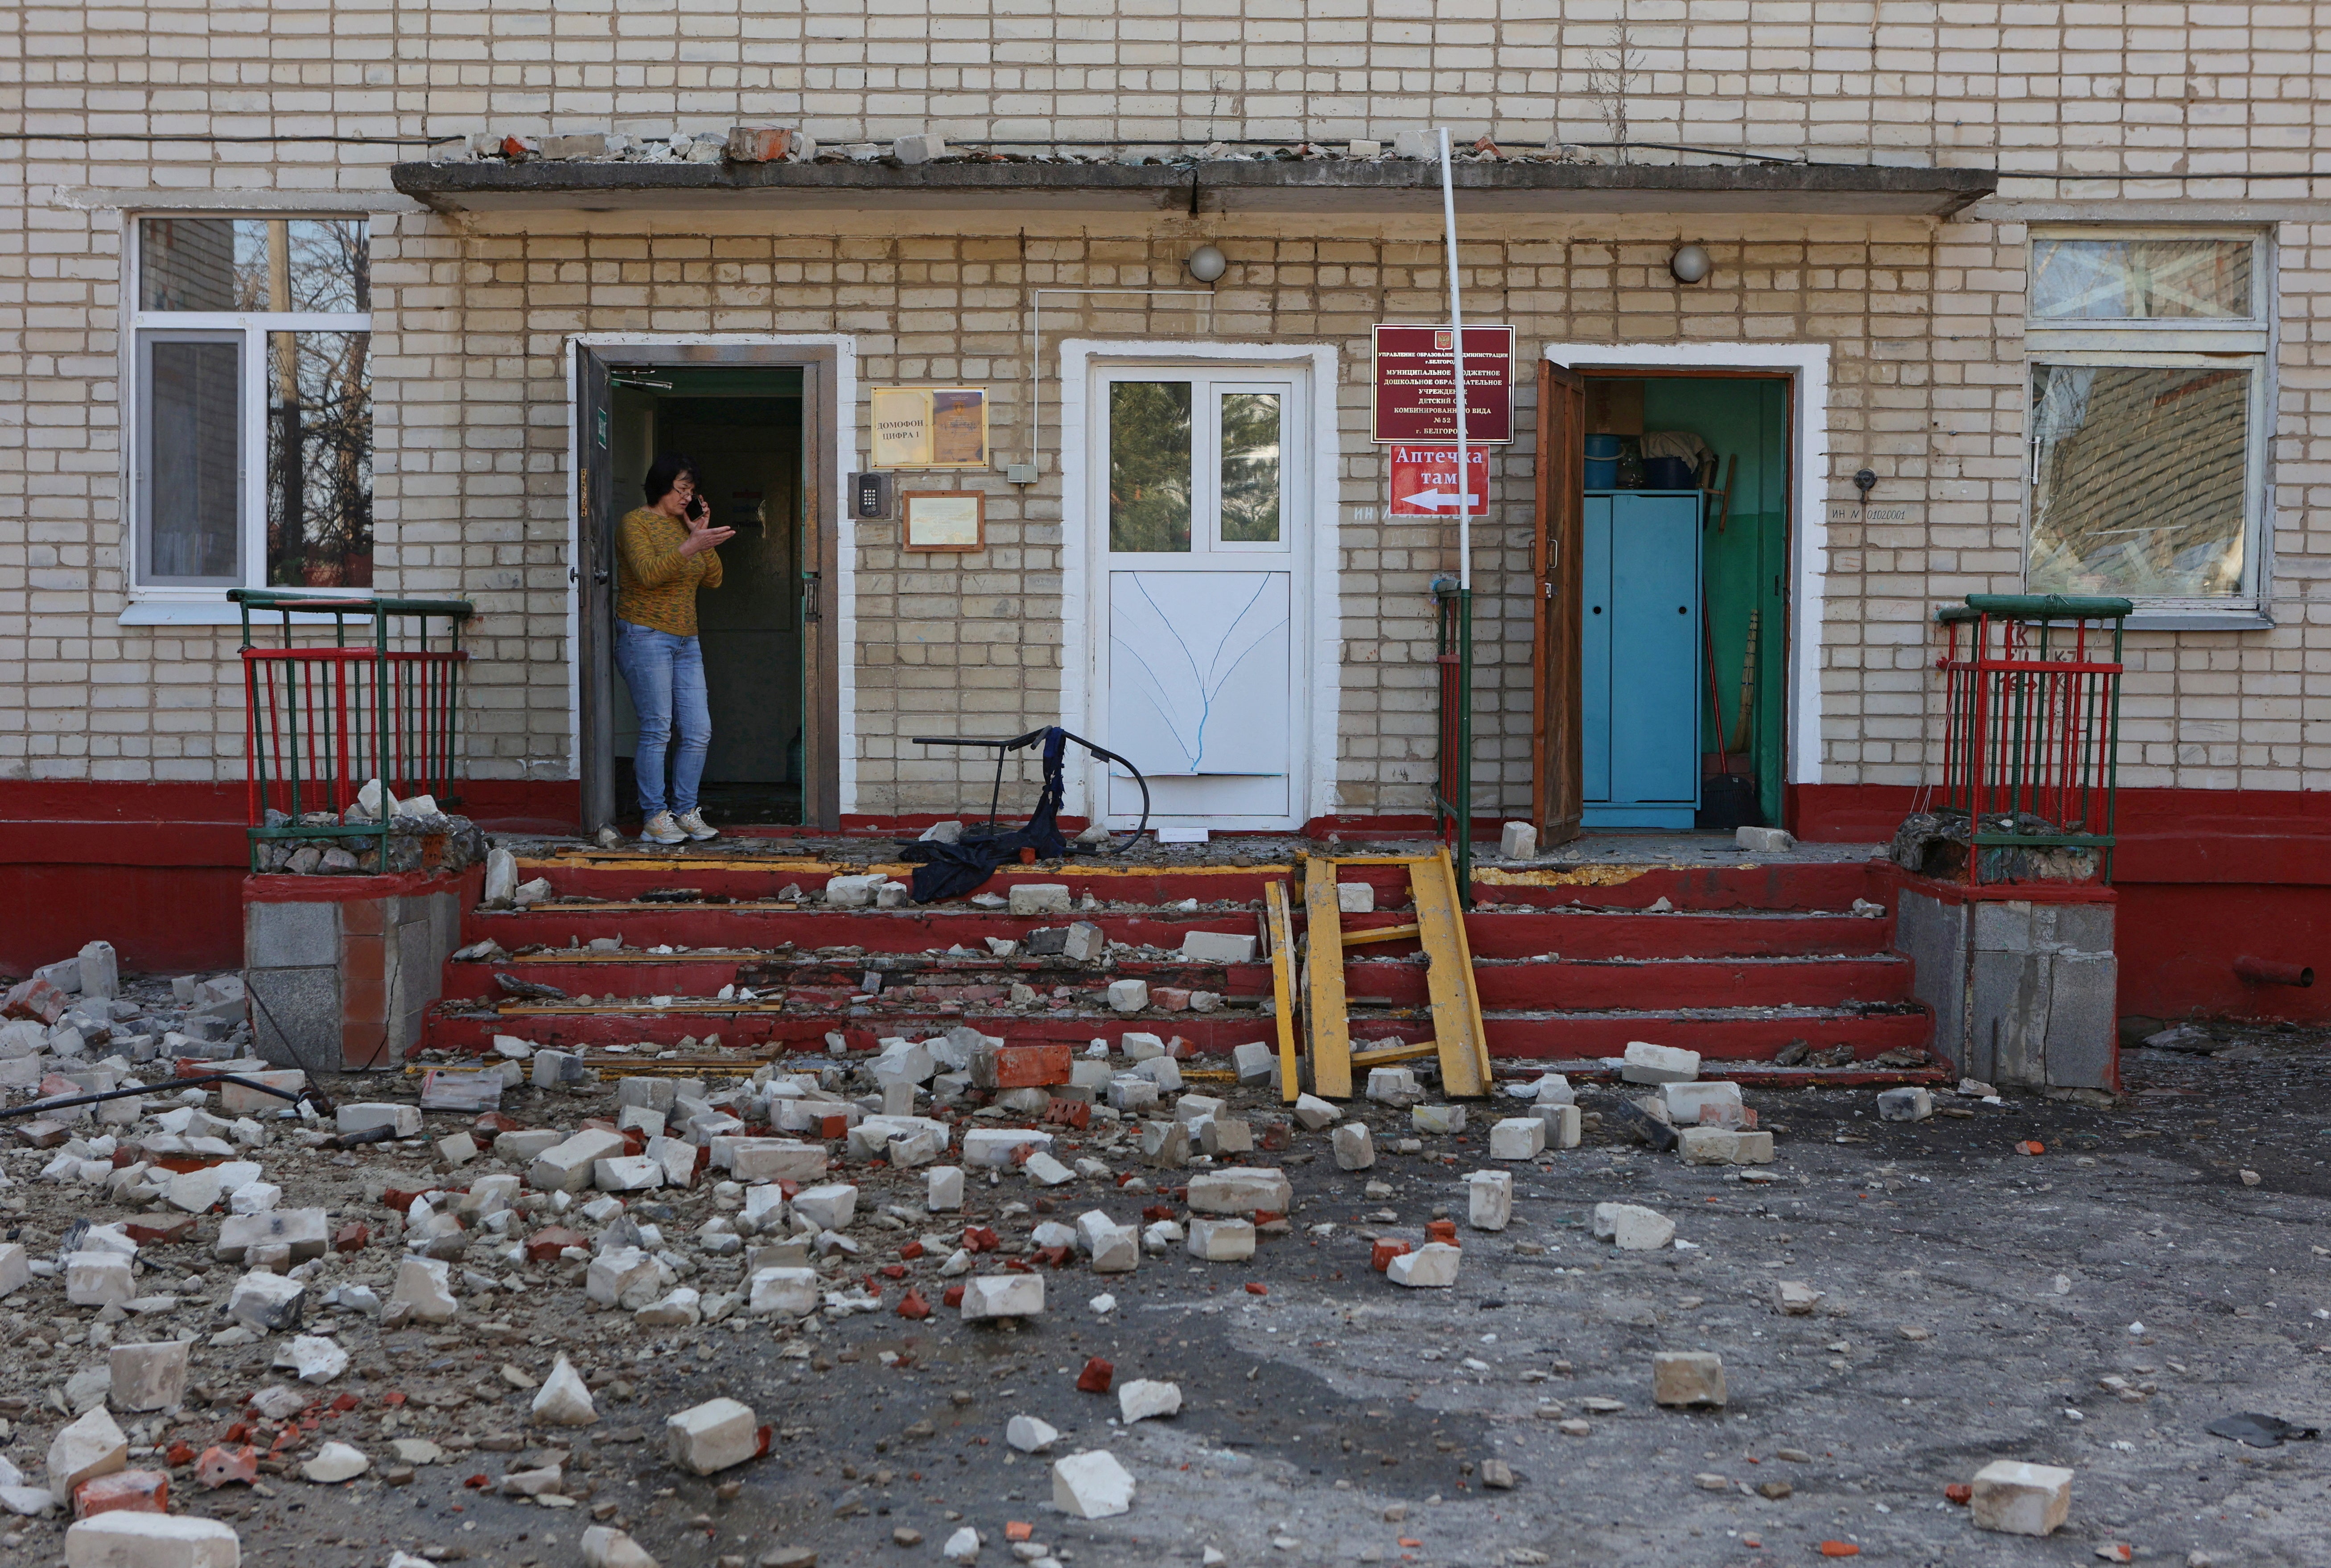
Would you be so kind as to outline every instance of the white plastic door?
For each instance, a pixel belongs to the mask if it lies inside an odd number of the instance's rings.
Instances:
[[[1307,700],[1291,652],[1303,644],[1308,476],[1300,463],[1302,378],[1246,367],[1109,367],[1098,373],[1092,419],[1097,723],[1102,744],[1131,759],[1149,782],[1153,822],[1257,831],[1300,826]],[[1140,791],[1120,769],[1112,769],[1104,808],[1112,825],[1130,825],[1140,809]]]

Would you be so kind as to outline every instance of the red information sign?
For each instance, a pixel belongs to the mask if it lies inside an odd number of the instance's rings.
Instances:
[[[1395,445],[1387,449],[1390,464],[1390,515],[1397,517],[1456,517],[1458,509],[1455,447],[1411,447]],[[1489,496],[1487,449],[1468,445],[1468,513],[1478,518],[1486,513]]]
[[[1451,357],[1451,333],[1447,327],[1376,324],[1374,328],[1374,441],[1379,443],[1452,442],[1456,440]],[[1513,328],[1508,326],[1466,327],[1467,442],[1503,442],[1512,441]]]

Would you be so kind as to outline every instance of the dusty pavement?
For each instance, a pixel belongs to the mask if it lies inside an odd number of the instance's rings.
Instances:
[[[929,1563],[967,1525],[986,1563],[1298,1563],[1774,1564],[1818,1561],[1823,1541],[1897,1563],[2078,1563],[2124,1544],[2136,1561],[2288,1565],[2331,1563],[2324,1444],[2248,1449],[2202,1429],[2245,1410],[2314,1425],[2331,1410],[2331,1233],[2323,1227],[2331,1145],[2331,1041],[2316,1032],[2221,1031],[2222,1055],[2129,1053],[2126,1096],[2110,1106],[1936,1097],[1946,1113],[1910,1125],[1879,1121],[1872,1091],[1748,1092],[1779,1149],[1770,1168],[1690,1167],[1593,1124],[1582,1146],[1517,1163],[1514,1222],[1494,1234],[1468,1227],[1464,1176],[1488,1167],[1485,1107],[1461,1136],[1415,1136],[1408,1111],[1353,1101],[1380,1151],[1372,1170],[1338,1171],[1325,1129],[1227,1163],[1282,1166],[1296,1192],[1287,1235],[1264,1237],[1251,1262],[1200,1263],[1176,1244],[1118,1275],[1033,1259],[1047,1300],[1042,1316],[967,1325],[941,1304],[946,1260],[968,1225],[997,1232],[976,1272],[1032,1251],[1031,1227],[1100,1209],[1122,1224],[1190,1218],[1172,1192],[1203,1168],[1150,1169],[1133,1130],[1054,1128],[1056,1155],[1108,1167],[1042,1189],[1024,1171],[970,1172],[961,1213],[926,1213],[927,1171],[844,1161],[826,1178],[861,1189],[817,1316],[754,1316],[740,1304],[747,1256],[728,1250],[742,1198],[709,1171],[690,1188],[633,1193],[603,1222],[530,1192],[445,1242],[459,1313],[444,1325],[383,1326],[404,1240],[383,1193],[460,1188],[527,1165],[489,1155],[450,1172],[431,1145],[474,1118],[433,1111],[423,1138],[333,1149],[324,1126],[270,1119],[255,1154],[281,1211],[324,1208],[333,1232],[361,1222],[368,1244],[308,1263],[300,1329],[238,1335],[221,1308],[244,1270],[213,1256],[222,1217],[200,1216],[193,1240],[139,1249],[137,1310],[68,1306],[62,1278],[37,1277],[0,1302],[0,1451],[33,1487],[68,1411],[102,1401],[108,1344],[193,1338],[186,1403],[174,1413],[117,1412],[134,1467],[167,1469],[173,1511],[231,1522],[249,1563],[382,1565],[397,1554],[478,1564],[580,1564],[587,1525],[620,1525],[664,1565]],[[650,1225],[677,1278],[723,1320],[658,1326],[585,1302],[585,1254],[513,1261],[514,1245],[555,1221],[601,1245],[610,1224]],[[75,1221],[167,1222],[167,1198],[131,1209],[80,1180],[42,1178],[72,1143],[33,1150],[9,1139],[6,1238],[48,1266]],[[1943,1489],[2001,1457],[2076,1470],[2070,1522],[2046,1541],[1978,1533]],[[744,1400],[772,1430],[769,1454],[706,1478],[667,1462],[665,1418],[721,1396]],[[1089,1448],[1114,1453],[1138,1485],[1129,1513],[1088,1523],[1052,1508],[1051,1459]],[[1370,1269],[1371,1236],[1422,1241],[1427,1221],[1453,1217],[1463,1259],[1452,1289],[1401,1289]],[[1717,1351],[1730,1388],[1725,1410],[1685,1412],[1651,1404],[1652,1353]],[[1119,1427],[1118,1398],[1077,1391],[1090,1356],[1180,1387],[1180,1414]],[[507,1092],[513,1123],[566,1130],[614,1112],[613,1085]],[[1673,1219],[1680,1247],[1623,1253],[1587,1234],[1594,1203],[1642,1203]],[[560,1428],[530,1421],[534,1389],[564,1354],[595,1389],[595,1421]],[[257,1485],[204,1488],[190,1460],[210,1445],[248,1439],[265,1454]],[[351,1364],[316,1386],[271,1366],[296,1332],[337,1342]],[[58,1514],[5,1520],[11,1562],[62,1560],[64,1522]],[[370,1463],[354,1481],[318,1485],[300,1473],[327,1440],[352,1444]],[[340,1103],[413,1099],[414,1079],[336,1081]],[[1015,1454],[1005,1424],[1023,1413],[1060,1429],[1048,1454]],[[1284,1112],[1267,1093],[1194,1080],[1260,1124]],[[1782,1316],[1770,1299],[1782,1278],[1826,1293],[1815,1315]],[[291,1425],[246,1402],[270,1386],[312,1402]],[[501,1478],[558,1466],[553,1494],[501,1497]],[[955,1119],[952,1163],[966,1129],[1025,1124],[994,1111]],[[158,1093],[142,1122],[74,1136],[151,1136]],[[895,1311],[909,1286],[936,1309],[918,1322]]]

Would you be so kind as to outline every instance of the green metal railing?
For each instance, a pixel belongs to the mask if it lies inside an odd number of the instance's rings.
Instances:
[[[462,625],[475,612],[468,601],[323,596],[303,592],[234,589],[227,596],[241,607],[245,678],[249,836],[252,870],[260,870],[262,845],[278,840],[372,840],[376,870],[387,867],[392,813],[383,809],[376,822],[346,821],[364,785],[376,780],[399,798],[428,794],[451,805],[458,753],[459,675],[470,655],[459,645]],[[302,814],[331,813],[332,822],[302,823]],[[269,811],[283,812],[290,821],[270,827]],[[324,634],[328,617],[329,642],[298,641]],[[368,623],[351,641],[351,620]],[[266,632],[279,638],[272,645],[260,641]]]
[[[1460,895],[1468,908],[1472,905],[1472,667],[1471,591],[1438,581],[1433,587],[1437,615],[1438,717],[1438,765],[1433,797],[1435,827],[1451,844]]]
[[[1985,873],[1986,850],[1997,868],[2013,850],[2071,849],[2096,854],[2100,881],[2110,883],[2116,839],[2117,766],[2124,622],[2134,608],[2128,599],[2030,595],[1969,595],[1963,605],[1946,606],[1936,619],[1948,628],[1948,644],[1936,667],[1946,673],[1947,697],[1942,806],[1968,819],[1967,881],[2016,879]]]

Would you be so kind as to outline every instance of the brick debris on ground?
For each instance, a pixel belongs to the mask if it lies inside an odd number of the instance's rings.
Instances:
[[[303,1119],[244,1093],[172,1089],[152,1066],[144,1099],[9,1123],[0,1268],[0,1468],[8,1549],[26,1561],[224,1562],[201,1519],[232,1526],[245,1561],[390,1564],[1329,1562],[1780,1563],[1852,1552],[1878,1563],[2304,1563],[2331,1560],[2317,1444],[2251,1449],[2203,1430],[2229,1413],[2318,1421],[2331,1353],[2331,1257],[2322,1244],[2331,1107],[2319,1034],[2220,1029],[2125,1056],[2126,1094],[2068,1101],[1938,1091],[1884,1119],[1875,1088],[1747,1092],[1774,1164],[1692,1164],[1639,1142],[1613,1090],[1578,1086],[1584,1142],[1492,1159],[1493,1126],[1545,1108],[1503,1094],[1454,1130],[1437,1097],[1292,1117],[1270,1088],[1200,1079],[1118,1121],[1104,1093],[1084,1127],[982,1104],[983,1046],[956,1040],[701,1076],[537,1088],[528,1064],[488,1116],[420,1109],[415,1078],[337,1079],[338,1114]],[[88,1017],[73,1059],[41,1053],[68,1024],[18,1021],[0,1047],[43,1069],[24,1089],[53,1098],[134,1069]],[[121,1040],[217,1003],[134,982],[109,1009]],[[876,1061],[949,1092],[885,1126]],[[2069,1516],[2043,1540],[1976,1531],[1974,1515],[2043,1519],[2063,1503]],[[1402,1289],[1444,1272],[1390,1264],[1453,1245],[1453,1284]],[[1601,1226],[1597,1205],[1632,1205],[1673,1228]],[[1233,1122],[1254,1147],[1210,1158]]]

